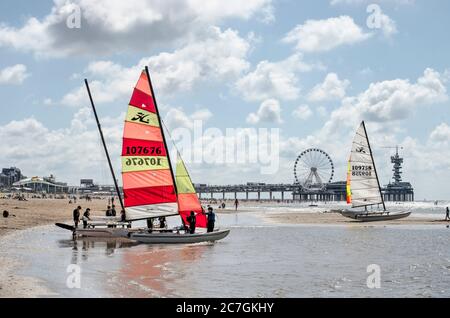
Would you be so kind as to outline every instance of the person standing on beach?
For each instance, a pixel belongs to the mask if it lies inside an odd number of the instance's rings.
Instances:
[[[192,211],[191,210],[190,216],[186,217],[188,218],[186,219],[189,224],[189,232],[190,234],[194,234],[195,233],[196,223],[196,217],[194,212]],[[209,208],[208,209],[209,211]]]
[[[237,211],[239,203],[238,199],[235,199],[235,203],[234,201],[235,206],[235,210]]]
[[[104,214],[108,217],[112,216],[112,213],[111,206],[108,205],[107,207],[106,214]]]
[[[148,220],[147,218],[147,224],[148,232],[151,233],[153,232],[153,218],[149,218]]]
[[[73,218],[75,226],[75,228],[78,228],[78,225],[80,220],[80,216],[81,206],[78,206],[73,212]]]
[[[83,223],[83,228],[86,229],[88,225],[88,220],[92,220],[90,218],[90,208],[87,208],[83,215],[82,219]]]
[[[450,222],[450,212],[449,207],[446,207],[446,215],[445,219],[446,221],[449,220]]]
[[[208,208],[207,221],[207,231],[208,233],[213,231],[214,230],[215,220],[215,214],[212,207],[210,207]]]
[[[115,217],[116,216],[116,212],[115,205],[112,205],[111,213],[112,214],[110,215]]]

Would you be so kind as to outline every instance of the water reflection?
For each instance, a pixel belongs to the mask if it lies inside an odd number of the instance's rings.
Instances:
[[[72,255],[71,264],[79,264],[80,258],[81,256],[81,261],[87,261],[89,257],[89,250],[95,250],[97,255],[99,250],[104,250],[104,254],[107,256],[111,256],[115,253],[116,249],[128,248],[140,244],[123,238],[78,238],[76,239],[72,239],[58,240],[58,247],[63,248],[72,248]]]
[[[186,275],[190,275],[190,271],[175,271],[174,267],[182,266],[193,271],[201,270],[196,264],[199,260],[203,258],[204,252],[213,247],[214,243],[199,243],[201,244],[181,245],[142,245],[135,249],[126,250],[122,255],[122,265],[118,273],[119,284],[123,285],[127,285],[131,288],[127,292],[133,292],[133,297],[151,297],[172,296],[174,292],[169,286],[175,281],[184,279]]]

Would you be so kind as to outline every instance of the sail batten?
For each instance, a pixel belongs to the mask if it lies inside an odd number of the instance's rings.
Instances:
[[[178,207],[175,181],[171,169],[170,161],[164,139],[164,134],[161,128],[160,120],[150,83],[146,71],[143,71],[133,91],[125,118],[122,148],[122,170],[124,201],[127,220],[136,220],[178,214]]]
[[[352,207],[360,207],[372,205],[382,204],[384,203],[382,198],[377,175],[369,142],[365,128],[364,122],[362,122],[355,135],[352,145],[347,174],[347,202],[352,204]]]

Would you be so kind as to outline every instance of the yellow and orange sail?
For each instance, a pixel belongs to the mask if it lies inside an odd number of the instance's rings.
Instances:
[[[206,215],[203,210],[189,174],[183,161],[179,153],[178,155],[176,167],[176,173],[175,177],[178,194],[178,205],[179,213],[182,218],[185,225],[189,225],[186,219],[190,214],[192,210],[196,215],[196,227],[207,227],[207,222]]]

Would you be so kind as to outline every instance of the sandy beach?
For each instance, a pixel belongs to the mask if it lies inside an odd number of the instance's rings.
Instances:
[[[11,217],[5,218],[1,217],[0,228],[0,236],[4,235],[12,231],[25,229],[30,227],[71,220],[72,216],[72,212],[79,204],[83,210],[88,207],[91,208],[91,216],[104,216],[107,205],[107,199],[100,199],[87,202],[83,200],[78,200],[76,204],[69,204],[69,199],[28,199],[28,201],[21,201],[10,199],[0,199],[0,209],[2,213],[5,210],[9,211]]]

